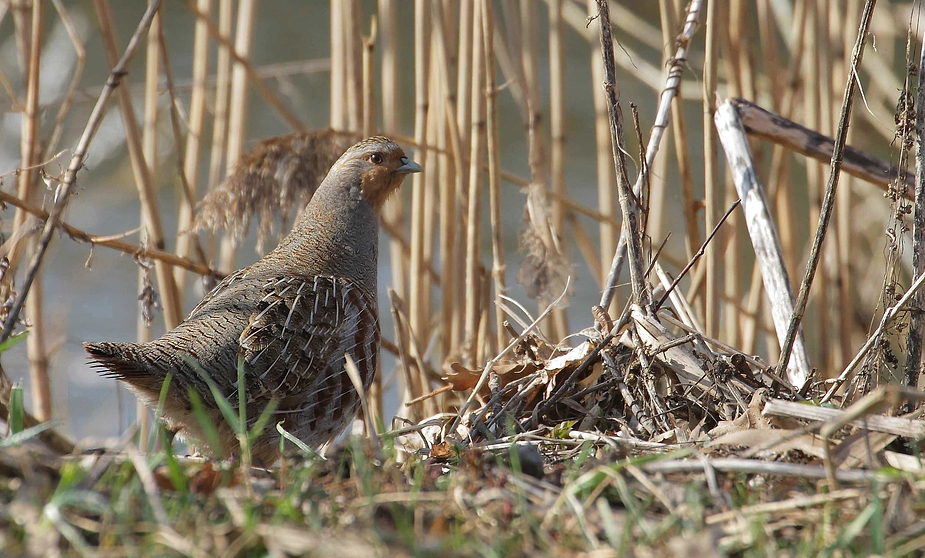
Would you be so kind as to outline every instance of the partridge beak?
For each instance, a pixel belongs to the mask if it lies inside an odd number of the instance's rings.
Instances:
[[[422,172],[421,166],[412,160],[407,157],[402,157],[401,161],[402,165],[395,169],[395,172],[401,174],[408,174]]]

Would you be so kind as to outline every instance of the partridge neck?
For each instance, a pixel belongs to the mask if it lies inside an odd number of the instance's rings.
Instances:
[[[348,196],[334,196],[330,190],[320,187],[302,213],[292,231],[266,259],[275,267],[283,267],[288,273],[307,276],[320,275],[347,278],[360,285],[368,296],[375,297],[377,290],[378,220],[375,209],[359,194]]]

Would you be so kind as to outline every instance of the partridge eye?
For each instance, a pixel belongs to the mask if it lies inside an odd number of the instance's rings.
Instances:
[[[370,157],[370,161],[374,164],[379,165],[383,163],[383,157],[380,153],[376,152],[378,153],[373,153]]]

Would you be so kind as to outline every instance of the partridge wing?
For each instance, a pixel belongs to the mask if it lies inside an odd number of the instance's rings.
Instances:
[[[314,407],[333,413],[348,397],[352,406],[357,400],[352,383],[344,370],[345,353],[350,354],[360,371],[365,389],[369,386],[376,369],[380,333],[375,303],[357,285],[346,279],[320,276],[284,276],[271,278],[264,285],[263,294],[240,337],[240,357],[244,360],[248,383],[248,399],[280,399],[280,410],[304,411]]]
[[[206,294],[188,315],[187,320],[193,318],[211,302],[215,297],[223,292],[233,284],[245,279],[250,268],[246,267],[237,270],[225,277],[222,281]]]

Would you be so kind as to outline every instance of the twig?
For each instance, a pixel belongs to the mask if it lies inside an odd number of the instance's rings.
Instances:
[[[56,190],[54,205],[46,222],[20,289],[20,293],[14,301],[0,336],[0,342],[8,340],[17,321],[26,297],[34,281],[63,212],[75,183],[77,173],[83,166],[89,145],[101,121],[107,103],[127,72],[126,68],[161,3],[161,0],[151,0],[136,30],[130,40],[120,60],[112,70],[106,84],[90,116],[65,173],[64,179]]]
[[[721,227],[732,213],[740,204],[742,200],[736,200],[714,227],[697,252],[693,256],[677,277],[673,281],[661,298],[653,308],[653,312],[657,312],[665,302],[683,278],[700,258],[704,255],[706,248],[718,232]]]
[[[607,0],[598,0],[600,39],[605,76],[604,90],[606,95],[612,146],[619,201],[623,220],[623,230],[628,239],[627,248],[630,261],[630,279],[634,299],[642,308],[648,308],[650,301],[650,295],[645,284],[642,261],[642,251],[639,218],[639,205],[637,196],[630,187],[626,166],[626,151],[623,128],[623,117],[619,102],[619,95],[614,61],[612,31]],[[618,248],[615,259],[619,252]]]
[[[818,224],[805,273],[785,341],[782,347],[781,356],[777,369],[778,376],[782,376],[787,368],[790,356],[808,300],[809,293],[820,257],[822,245],[834,207],[835,198],[853,101],[857,70],[862,61],[868,32],[876,0],[867,0],[861,17],[861,22],[852,55],[852,60],[846,85],[842,107],[836,134],[828,181],[824,195]]]
[[[471,406],[476,396],[482,388],[487,380],[495,364],[516,346],[521,343],[523,339],[539,325],[542,321],[561,301],[569,292],[570,282],[570,277],[566,282],[565,288],[558,298],[548,305],[544,311],[515,339],[514,339],[497,355],[494,358],[487,362],[475,386],[473,387],[470,395],[463,406],[459,410],[449,432],[455,432],[461,422],[462,418]]]
[[[867,341],[857,354],[838,377],[834,381],[832,386],[820,401],[820,404],[828,402],[837,390],[846,380],[848,376],[876,343],[889,323],[919,290],[925,282],[925,272],[917,278],[898,302],[894,306],[887,308],[884,312],[878,327],[869,337]]]
[[[676,97],[681,85],[681,75],[687,63],[688,50],[699,23],[700,12],[704,4],[704,0],[692,0],[688,8],[687,16],[683,29],[676,39],[677,49],[669,67],[665,84],[661,91],[655,120],[652,127],[646,149],[645,168],[650,169],[660,148],[660,144],[671,117],[671,104]],[[626,236],[621,228],[617,251],[612,262],[611,269],[604,287],[599,305],[604,308],[609,308],[613,295],[615,285],[621,271],[626,249]],[[633,193],[638,197],[641,193],[644,178],[644,174],[640,173],[633,187]]]
[[[125,235],[96,236],[59,220],[58,227],[66,234],[74,240],[114,249],[135,256],[140,255],[146,258],[163,262],[205,276],[214,276],[220,278],[223,277],[217,270],[192,260],[182,258],[171,253],[144,245],[138,245],[117,240]],[[32,205],[6,192],[0,191],[0,203],[8,204],[21,209],[44,221],[48,221],[49,215],[44,209]]]

